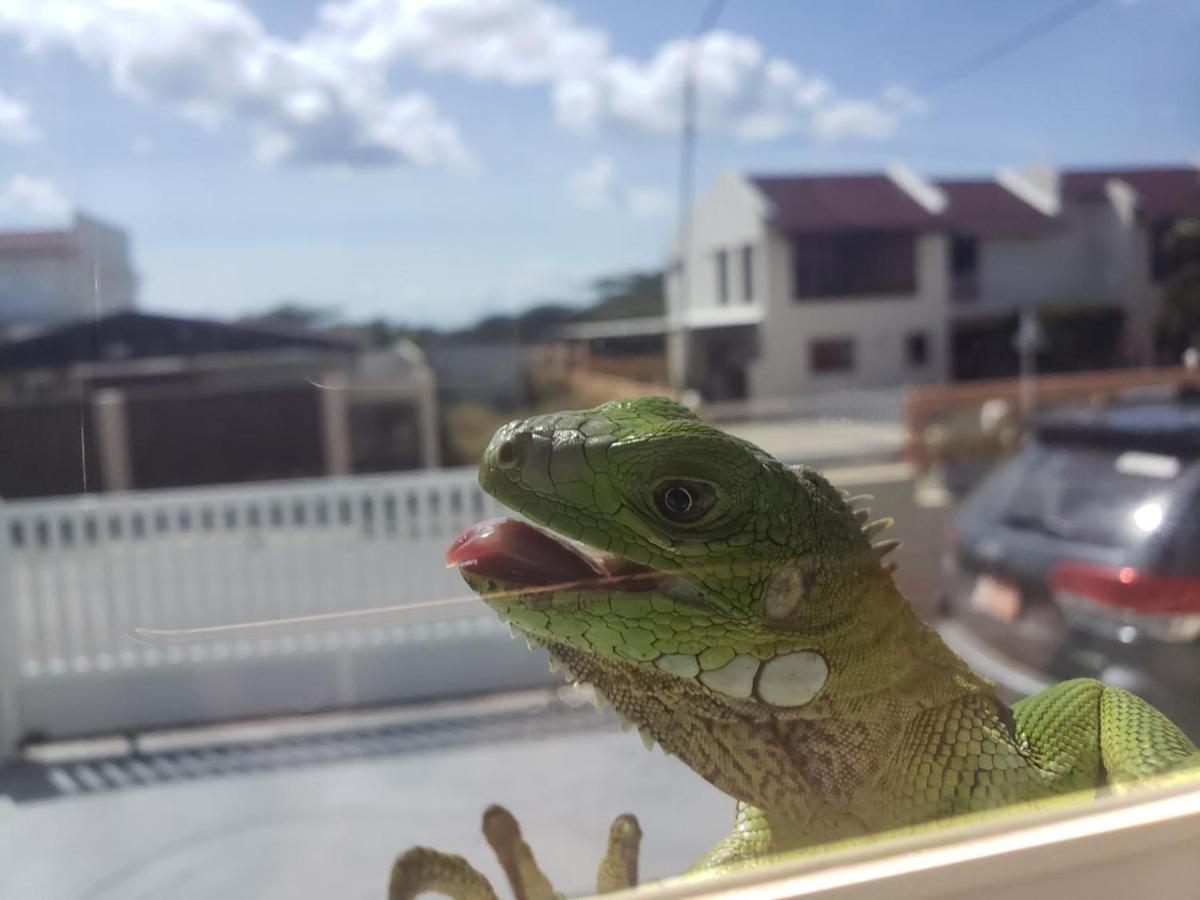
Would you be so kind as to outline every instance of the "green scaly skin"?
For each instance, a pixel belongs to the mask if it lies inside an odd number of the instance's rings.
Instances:
[[[786,467],[761,450],[701,422],[687,409],[669,400],[651,397],[513,422],[499,430],[483,455],[481,487],[515,511],[550,531],[676,577],[670,591],[610,592],[602,582],[585,590],[523,591],[464,569],[466,581],[502,619],[548,650],[573,680],[589,684],[644,734],[738,802],[734,831],[697,864],[700,870],[977,811],[1135,780],[1199,761],[1195,746],[1168,718],[1134,695],[1087,678],[1064,682],[1009,707],[911,611],[882,557],[896,542],[871,543],[884,524],[866,524],[865,514],[814,470]],[[712,507],[692,522],[675,521],[663,509],[662,492],[677,483],[707,485]]]

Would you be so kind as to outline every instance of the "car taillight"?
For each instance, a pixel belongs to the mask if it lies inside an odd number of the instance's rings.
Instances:
[[[1137,570],[1131,567],[1115,567],[1076,561],[1063,561],[1056,566],[1051,577],[1051,585],[1055,592],[1077,595],[1105,606],[1116,607],[1147,614],[1200,613],[1200,579],[1176,576],[1166,576]]]

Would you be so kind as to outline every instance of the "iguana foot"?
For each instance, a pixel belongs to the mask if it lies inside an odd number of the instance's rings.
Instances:
[[[393,865],[389,887],[389,900],[408,900],[426,892],[439,893],[457,900],[496,900],[497,896],[489,881],[462,857],[416,846],[401,855]],[[557,900],[565,895],[556,891],[537,863],[512,814],[498,804],[484,811],[482,829],[508,879],[516,900]],[[636,817],[623,813],[610,826],[607,849],[597,872],[596,892],[603,893],[636,886],[641,832]]]
[[[398,857],[392,867],[388,896],[389,900],[408,900],[426,892],[440,893],[455,900],[498,900],[497,896],[486,878],[469,864],[463,857],[444,853],[424,847],[414,847]]]

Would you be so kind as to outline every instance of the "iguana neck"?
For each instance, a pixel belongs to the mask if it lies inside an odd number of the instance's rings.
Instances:
[[[854,804],[849,794],[870,786],[893,760],[911,723],[924,711],[970,694],[993,709],[1000,706],[990,686],[948,649],[934,630],[919,620],[889,578],[880,578],[865,589],[871,593],[853,599],[861,612],[854,627],[831,630],[813,646],[825,655],[831,672],[826,690],[806,707],[789,709],[721,696],[690,680],[665,675],[651,666],[630,663],[553,644],[548,648],[577,680],[591,684],[628,721],[719,789],[787,820],[800,821],[822,806],[846,808]]]

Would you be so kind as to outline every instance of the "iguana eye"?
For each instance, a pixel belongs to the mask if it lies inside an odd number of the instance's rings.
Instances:
[[[674,522],[687,523],[693,522],[704,516],[711,508],[716,498],[716,494],[712,486],[702,482],[683,480],[669,480],[660,483],[655,490],[655,503],[660,513],[666,518]]]

